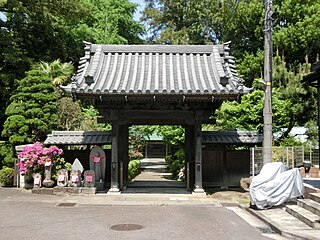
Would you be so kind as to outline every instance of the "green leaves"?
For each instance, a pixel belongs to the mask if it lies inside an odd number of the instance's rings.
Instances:
[[[95,1],[84,0],[90,7],[90,21],[81,26],[88,29],[87,33],[90,34],[91,38],[94,39],[95,43],[114,44],[137,44],[142,43],[140,36],[143,32],[143,26],[137,22],[133,19],[133,15],[137,6],[127,0],[93,0]]]
[[[299,65],[296,69],[291,65],[288,66],[284,59],[277,54],[273,62],[273,87],[272,102],[273,124],[273,132],[280,133],[279,142],[283,142],[284,139],[289,137],[289,133],[294,126],[302,126],[308,122],[316,119],[316,89],[304,86],[301,83],[302,77],[309,72],[310,66],[308,63]],[[220,108],[216,112],[216,119],[217,125],[220,129],[235,130],[257,130],[262,132],[263,128],[263,90],[256,90],[242,97],[241,102],[224,102]],[[261,79],[256,79],[253,85],[259,89],[264,89]]]
[[[45,62],[41,61],[41,62],[33,68],[38,69],[44,73],[51,78],[52,83],[57,86],[60,85],[68,83],[65,81],[69,80],[74,70],[73,66],[69,63],[61,63],[60,59],[57,59],[50,63]]]
[[[56,100],[57,102],[57,97],[50,79],[46,74],[38,70],[32,70],[27,72],[27,76],[19,82],[16,94],[12,95],[10,103],[6,110],[6,114],[8,117],[4,124],[4,129],[1,136],[8,137],[11,144],[21,144],[44,139],[49,132],[56,128],[58,119]]]
[[[292,63],[295,61],[303,62],[305,55],[309,55],[314,61],[316,56],[316,55],[320,48],[320,44],[318,40],[320,37],[320,17],[319,13],[320,5],[320,0],[307,1],[303,1],[303,5],[300,0],[286,0],[282,1],[276,1],[276,6],[278,22],[274,29],[274,41],[279,50],[284,52],[287,57],[288,61]]]

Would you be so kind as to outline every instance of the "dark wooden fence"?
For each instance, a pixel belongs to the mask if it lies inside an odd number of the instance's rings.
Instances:
[[[234,187],[240,187],[240,177],[248,177],[250,174],[250,154],[249,150],[241,151],[229,150],[221,149],[213,150],[209,150],[203,150],[202,154],[203,174],[203,183],[204,187],[219,187],[223,186]],[[89,157],[90,151],[86,150],[64,150],[64,157],[68,162],[72,163],[77,157],[86,171],[89,169]],[[111,150],[105,150],[106,154],[106,181],[109,182],[111,178]]]
[[[240,186],[240,178],[250,176],[250,154],[249,150],[240,151],[234,150],[216,149],[218,150],[204,150],[202,159],[203,169],[203,185],[206,187],[236,187]]]

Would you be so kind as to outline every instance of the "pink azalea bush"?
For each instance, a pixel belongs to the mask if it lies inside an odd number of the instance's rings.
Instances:
[[[54,177],[55,173],[60,169],[65,167],[66,164],[64,160],[61,156],[63,154],[63,150],[55,146],[51,146],[48,148],[44,147],[42,143],[37,142],[32,145],[24,147],[24,151],[19,154],[20,161],[18,164],[20,173],[24,175],[31,176],[35,173],[43,174],[45,169],[45,163],[52,165],[52,176]]]

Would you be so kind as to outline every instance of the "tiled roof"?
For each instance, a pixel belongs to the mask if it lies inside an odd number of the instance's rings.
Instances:
[[[81,58],[78,70],[73,82],[68,88],[72,92],[76,94],[88,94],[101,96],[108,95],[167,94],[198,95],[208,95],[212,96],[221,95],[231,95],[236,96],[241,93],[246,93],[250,90],[243,85],[241,80],[237,75],[234,58],[229,55],[229,49],[228,44],[216,45],[111,45],[93,44],[87,43],[85,50],[85,56]]]
[[[112,137],[111,132],[107,131],[53,131],[52,134],[48,135],[46,140],[45,140],[44,144],[59,145],[87,145],[102,144],[106,144],[111,143]]]
[[[207,143],[207,144],[212,143],[216,143],[235,144],[254,144],[261,143],[263,139],[263,135],[258,133],[254,131],[203,131],[202,134],[202,143]]]
[[[48,135],[44,143],[46,144],[59,145],[85,145],[106,144],[110,144],[112,139],[112,135],[110,131],[54,131]],[[242,143],[243,144],[254,144],[262,142],[262,135],[252,131],[202,131],[202,142],[206,144],[213,143],[236,144]]]

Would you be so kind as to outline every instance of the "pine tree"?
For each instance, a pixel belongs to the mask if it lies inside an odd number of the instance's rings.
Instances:
[[[31,143],[31,142],[44,140],[47,134],[57,127],[59,117],[57,114],[57,101],[58,97],[55,91],[51,80],[43,71],[32,69],[26,73],[26,77],[19,81],[19,84],[16,93],[11,96],[10,101],[11,102],[8,106],[5,113],[8,117],[4,124],[4,129],[2,132],[2,136],[9,138],[9,142],[14,145],[18,144]]]

